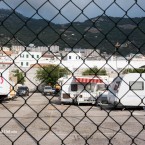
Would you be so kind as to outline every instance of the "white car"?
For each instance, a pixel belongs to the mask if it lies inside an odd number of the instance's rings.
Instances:
[[[44,95],[51,94],[52,94],[56,91],[50,86],[45,86],[43,92]]]

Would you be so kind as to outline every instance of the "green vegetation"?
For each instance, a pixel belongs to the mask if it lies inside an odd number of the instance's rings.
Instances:
[[[73,48],[77,48],[88,49],[88,48],[95,49],[100,49],[101,52],[106,52],[110,54],[114,53],[115,49],[114,45],[118,42],[122,44],[126,43],[128,40],[132,42],[128,48],[119,48],[117,53],[124,56],[130,53],[136,53],[139,51],[145,55],[145,45],[143,45],[145,41],[145,32],[144,34],[145,26],[145,18],[119,18],[103,16],[98,17],[87,20],[83,22],[75,22],[68,24],[55,24],[49,21],[42,19],[30,19],[16,12],[14,13],[13,11],[1,9],[0,12],[0,45],[4,46],[19,45],[23,45],[27,46],[31,43],[33,43],[37,46],[59,45],[61,49],[68,47]]]
[[[89,68],[85,70],[82,74],[85,75],[107,75],[107,73],[105,69],[99,69],[96,67],[92,67],[94,68]]]
[[[13,71],[14,75],[14,77],[18,78],[17,79],[17,84],[24,84],[25,80],[24,73],[18,69],[17,69]]]
[[[123,72],[123,74],[132,73],[145,73],[145,68],[135,68],[133,69],[125,69]]]
[[[47,65],[49,66],[44,66],[38,69],[36,73],[36,79],[47,85],[49,85],[54,86],[57,82],[57,80],[67,74],[68,74],[68,70],[65,68],[63,68],[57,65]]]

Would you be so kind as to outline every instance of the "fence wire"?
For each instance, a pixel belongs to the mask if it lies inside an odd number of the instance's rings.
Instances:
[[[145,105],[145,92],[144,88],[145,78],[144,59],[145,49],[145,20],[144,15],[145,11],[143,1],[135,0],[126,1],[112,0],[103,1],[95,0],[82,1],[74,0],[65,0],[61,1],[55,0],[43,0],[39,1],[27,0],[12,1],[8,0],[1,0],[0,3],[0,101],[0,136],[2,145],[23,145],[31,144],[50,145],[54,144],[59,145],[121,145],[125,144],[138,145],[144,145],[145,141],[144,137],[145,131],[145,113],[143,109]]]

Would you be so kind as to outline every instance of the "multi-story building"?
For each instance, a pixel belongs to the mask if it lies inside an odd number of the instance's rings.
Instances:
[[[39,52],[46,53],[50,53],[48,52],[54,53],[59,52],[59,46],[55,45],[49,46],[45,47],[47,46],[40,46],[36,47],[34,44],[30,44],[28,47],[20,46],[12,46],[11,48],[13,52],[18,52],[27,50],[25,51]]]
[[[30,64],[35,64],[39,62],[37,61],[41,58],[42,54],[41,52],[37,52],[23,51],[24,52],[20,52],[16,55],[15,56],[14,61],[15,59],[15,64],[16,62],[17,66],[22,67],[29,67],[32,65]]]

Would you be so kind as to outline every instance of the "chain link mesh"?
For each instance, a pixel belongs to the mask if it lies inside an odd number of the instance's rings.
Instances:
[[[12,1],[8,0],[0,0],[0,7],[0,83],[0,136],[2,145],[23,145],[32,144],[49,145],[55,144],[58,145],[119,145],[127,144],[138,145],[145,145],[144,135],[145,131],[145,113],[143,109],[145,105],[144,87],[145,77],[144,73],[145,33],[144,3],[140,0],[121,1],[117,0],[109,0],[105,1],[95,0],[82,1],[74,0],[65,0],[61,1],[55,0],[43,0],[39,1],[27,0]],[[136,13],[141,13],[137,18]],[[110,16],[111,12],[115,16]]]

